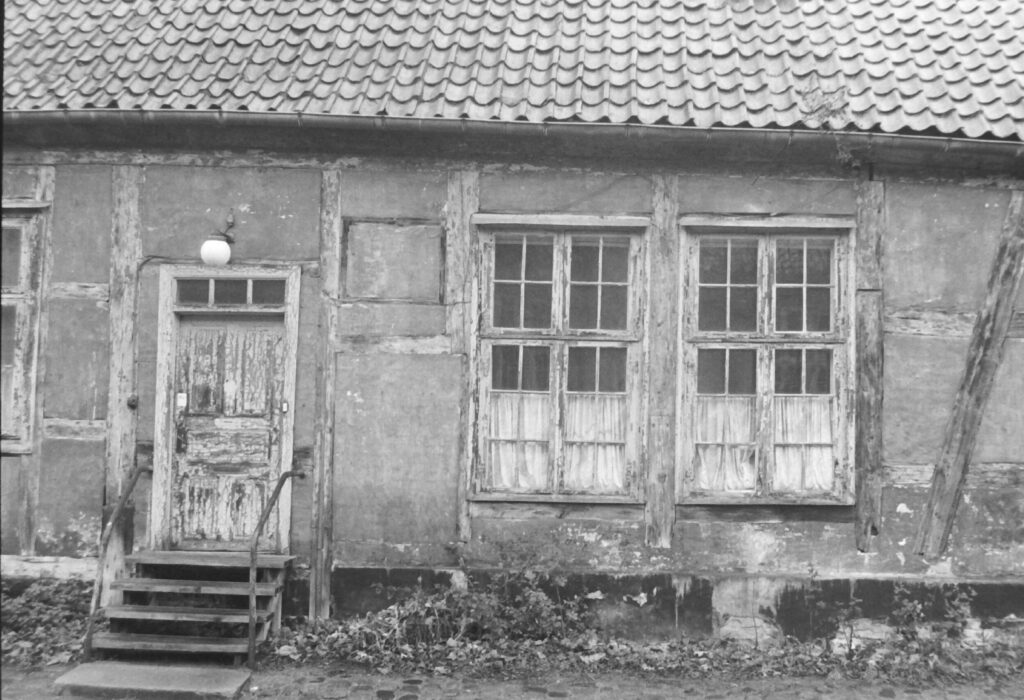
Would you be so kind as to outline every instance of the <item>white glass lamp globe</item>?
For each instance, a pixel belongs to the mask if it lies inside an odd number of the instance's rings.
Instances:
[[[221,266],[225,265],[229,262],[231,255],[231,247],[226,239],[219,237],[210,237],[202,245],[200,253],[201,258],[204,264],[214,266]]]

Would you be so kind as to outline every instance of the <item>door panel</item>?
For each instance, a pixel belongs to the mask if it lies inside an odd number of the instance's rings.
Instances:
[[[245,549],[281,468],[280,444],[285,364],[284,324],[280,317],[233,317],[181,317],[177,333],[175,360],[175,435],[172,465],[172,547],[192,549]],[[260,542],[261,549],[278,549],[276,506]]]

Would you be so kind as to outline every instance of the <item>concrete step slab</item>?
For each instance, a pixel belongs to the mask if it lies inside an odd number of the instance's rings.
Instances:
[[[249,682],[252,673],[248,670],[207,665],[160,663],[138,663],[115,661],[97,661],[83,664],[63,675],[54,682],[64,697],[134,698],[140,700],[181,700],[237,698]]]

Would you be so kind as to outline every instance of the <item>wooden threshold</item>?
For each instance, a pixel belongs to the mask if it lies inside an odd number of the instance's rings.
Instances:
[[[248,623],[249,613],[247,609],[213,608],[200,608],[179,606],[121,605],[108,607],[103,610],[106,617],[112,619],[136,619],[181,621],[219,623]],[[274,612],[270,610],[257,610],[255,614],[257,621],[266,622]]]
[[[116,590],[171,593],[192,594],[211,594],[247,596],[249,592],[249,582],[219,581],[204,581],[142,578],[115,579],[111,584],[111,588]],[[273,596],[279,591],[279,584],[261,582],[256,584],[256,593],[260,596]]]
[[[126,561],[131,564],[189,566],[198,566],[222,568],[248,568],[250,564],[250,556],[248,552],[226,551],[159,551],[153,550],[134,553],[126,557]],[[258,568],[283,568],[294,560],[295,556],[264,553],[257,553],[257,564]]]

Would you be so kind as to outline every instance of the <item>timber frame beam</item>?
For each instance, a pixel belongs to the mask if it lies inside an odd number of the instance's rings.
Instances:
[[[915,542],[915,551],[926,556],[939,556],[946,548],[962,493],[977,436],[995,377],[1002,360],[1004,347],[1013,317],[1014,305],[1024,271],[1024,191],[1016,190],[1012,194],[997,248],[985,298],[976,320],[968,349],[965,371],[954,401],[942,448],[933,473],[929,496]]]
[[[881,256],[881,242],[886,227],[885,214],[885,190],[883,182],[866,180],[858,183],[855,257],[855,354],[856,372],[855,417],[856,527],[855,535],[857,549],[862,552],[869,551],[872,539],[881,529],[881,496],[883,461],[882,436],[882,421],[884,374],[883,291]]]

